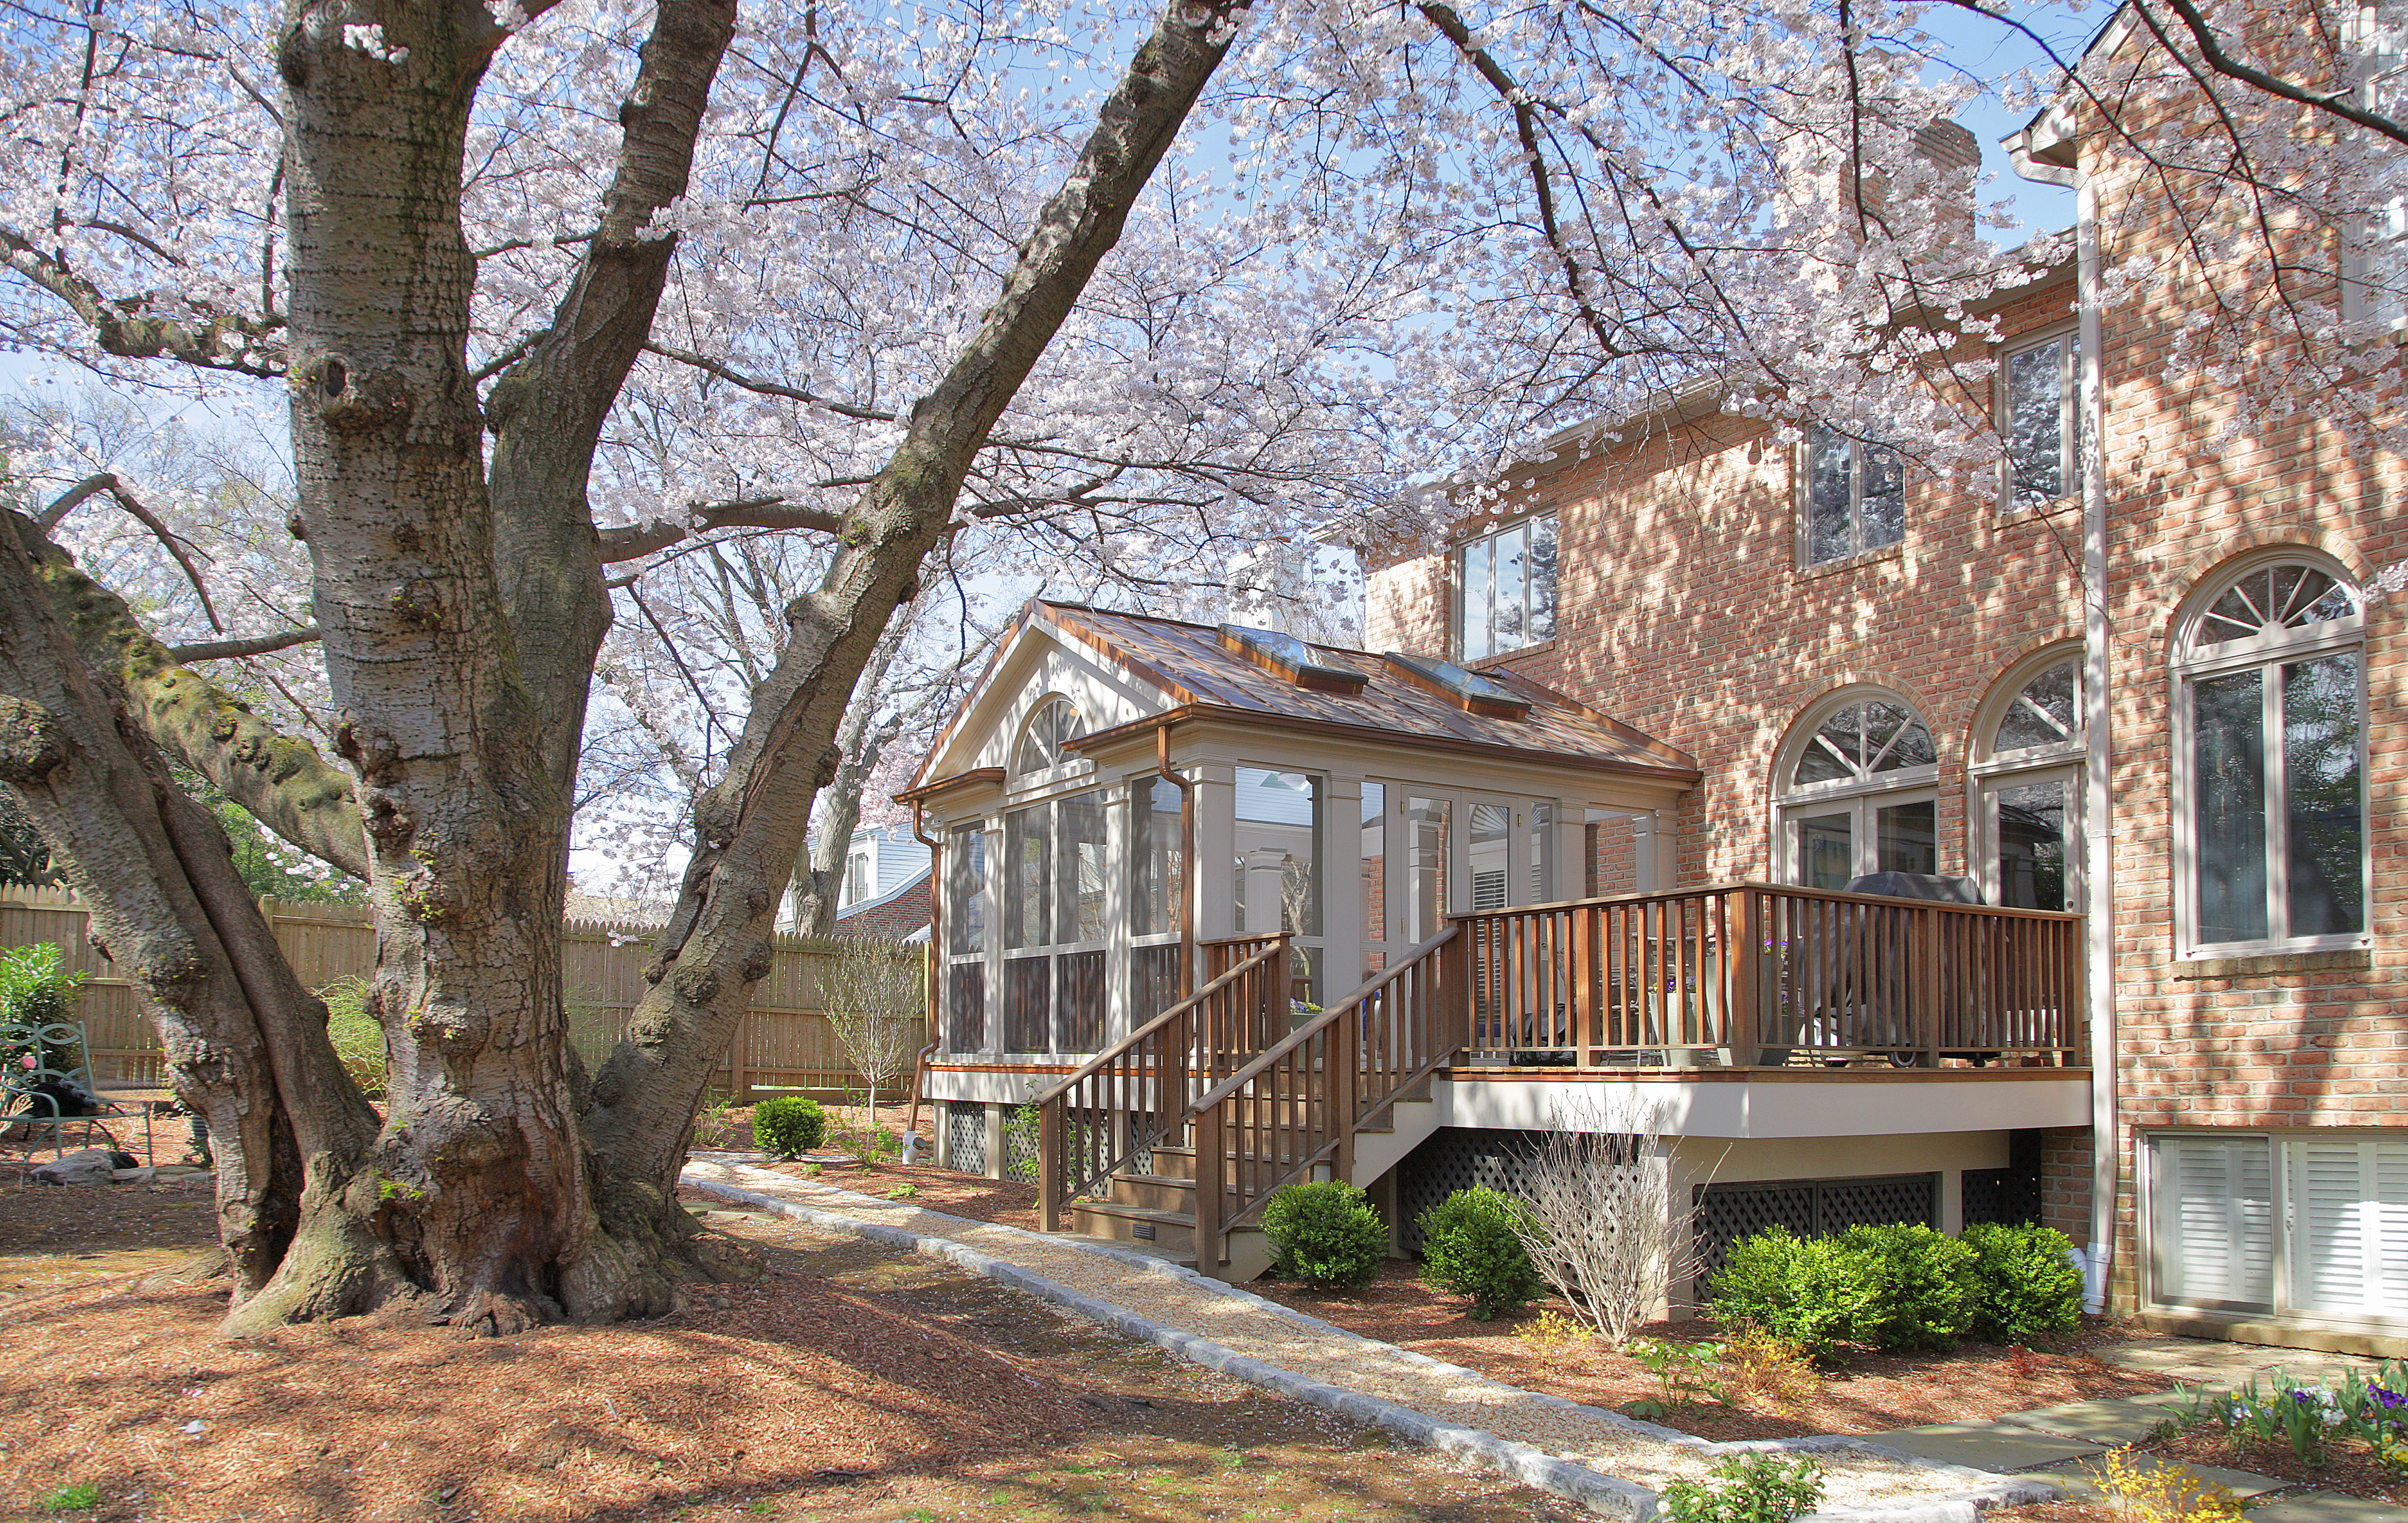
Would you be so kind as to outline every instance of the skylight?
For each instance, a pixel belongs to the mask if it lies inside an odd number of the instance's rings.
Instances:
[[[1302,687],[1352,694],[1360,692],[1369,681],[1363,673],[1352,668],[1330,665],[1320,660],[1320,653],[1296,636],[1281,631],[1224,624],[1217,627],[1222,647]]]
[[[1455,700],[1469,711],[1498,717],[1526,719],[1532,706],[1531,702],[1499,682],[1442,659],[1391,651],[1383,657],[1392,668],[1417,685]]]

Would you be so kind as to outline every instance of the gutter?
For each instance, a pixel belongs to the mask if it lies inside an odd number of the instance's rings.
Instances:
[[[2120,1156],[2118,1127],[2119,1055],[2115,1004],[2114,920],[2114,866],[2110,769],[2113,758],[2110,697],[2112,626],[2108,603],[2104,438],[2103,347],[2097,189],[2079,166],[2078,139],[2071,114],[2055,105],[2004,142],[2017,175],[2037,181],[2077,190],[2077,298],[2079,317],[2083,517],[2085,769],[2083,812],[2086,910],[2085,962],[2092,1079],[2091,1227],[2084,1262],[2086,1312],[2104,1313],[2115,1239]]]

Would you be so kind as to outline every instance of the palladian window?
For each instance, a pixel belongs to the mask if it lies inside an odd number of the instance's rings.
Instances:
[[[1056,697],[1046,700],[1029,718],[1015,752],[1012,771],[1017,774],[1041,773],[1062,764],[1070,755],[1064,743],[1083,732],[1078,710],[1068,699]]]
[[[1793,749],[1780,780],[1781,848],[1787,881],[1812,887],[1843,890],[1854,878],[1878,871],[1936,872],[1937,869],[1937,754],[1930,729],[1901,699],[1857,694],[1828,709]]]
[[[2364,792],[2364,620],[2357,592],[2331,572],[2301,557],[2259,561],[2207,591],[2182,629],[2177,645],[2177,778],[2184,951],[2195,955],[2358,944],[2364,935],[2367,865]]]

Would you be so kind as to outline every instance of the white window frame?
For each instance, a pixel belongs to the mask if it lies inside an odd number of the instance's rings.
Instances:
[[[2155,1310],[2373,1329],[2394,1333],[2408,1326],[2408,1307],[2397,1317],[2354,1316],[2303,1308],[2294,1293],[2294,1246],[2301,1225],[2295,1197],[2295,1149],[2316,1143],[2408,1142],[2408,1130],[2395,1128],[2300,1128],[2176,1127],[2146,1129],[2137,1138],[2137,1215],[2143,1241],[2140,1267],[2143,1306]],[[2270,1257],[2267,1301],[2263,1304],[2171,1299],[2162,1289],[2157,1264],[2165,1246],[2157,1241],[2157,1145],[2184,1137],[2212,1138],[2220,1141],[2264,1141],[2269,1147]]]
[[[1903,459],[1893,447],[1848,438],[1849,461],[1848,550],[1817,558],[1813,552],[1813,459],[1818,433],[1841,438],[1840,431],[1810,424],[1796,452],[1796,546],[1799,567],[1809,568],[1839,565],[1857,558],[1895,549],[1903,543],[1906,531],[1906,486]],[[1867,544],[1862,503],[1867,452],[1886,451],[1896,458],[1900,476],[1899,538],[1876,544]]]
[[[2001,438],[2008,450],[2001,462],[2000,509],[2004,513],[2044,512],[2080,496],[2082,477],[2082,421],[2080,400],[2079,324],[2069,324],[2021,337],[2001,347],[1996,380],[1997,413]],[[2013,456],[2012,366],[2015,358],[2052,343],[2063,343],[2058,389],[2060,492],[2048,502],[2025,505],[2016,501]]]
[[[2342,318],[2346,322],[2379,322],[2394,337],[2408,331],[2408,197],[2397,197],[2372,212],[2363,227],[2338,232]],[[2377,6],[2360,6],[2348,14],[2344,39],[2352,53],[2351,87],[2371,108],[2395,115],[2408,97],[2408,58],[2380,36]]]
[[[1447,565],[1452,596],[1449,637],[1455,658],[1467,664],[1496,659],[1549,643],[1555,639],[1557,611],[1560,605],[1561,526],[1557,512],[1530,513],[1451,546]],[[1520,643],[1502,650],[1497,646],[1495,546],[1504,536],[1526,530],[1534,531],[1541,523],[1551,526],[1556,548],[1555,582],[1549,589],[1544,607],[1545,635],[1533,634],[1541,614],[1535,578],[1530,574],[1536,560],[1529,548],[1536,534],[1525,536],[1525,570],[1522,586],[1524,634]],[[1480,613],[1487,647],[1475,655],[1467,636],[1471,623],[1473,596],[1467,569],[1469,553],[1476,545],[1488,547],[1490,571]]]
[[[2040,651],[2009,668],[1976,717],[1974,758],[1967,767],[1971,859],[1974,877],[1987,903],[2001,903],[2000,862],[1997,806],[2000,789],[2059,781],[2066,786],[2067,912],[2079,912],[2086,907],[2086,865],[2084,776],[2086,714],[2081,646],[2064,643]],[[2027,688],[2042,674],[2068,662],[2072,664],[2074,728],[2070,738],[2059,743],[1999,751],[1997,744],[2000,730]]]
[[[2300,547],[2285,547],[2229,565],[2196,588],[2176,625],[2172,688],[2172,827],[2177,960],[2193,960],[2370,947],[2373,910],[2366,623],[2363,606],[2347,617],[2193,650],[2193,633],[2222,595],[2244,578],[2277,565],[2303,565],[2330,576],[2358,600],[2363,596],[2357,579],[2329,558]],[[2200,680],[2353,652],[2358,655],[2357,730],[2359,793],[2361,930],[2298,937],[2286,935],[2287,826],[2279,707],[2280,682],[2260,682],[2272,722],[2263,726],[2269,936],[2258,940],[2210,942],[2200,940],[2197,831],[2195,688]]]
[[[1885,688],[1856,686],[1829,696],[1810,708],[1777,757],[1773,775],[1772,825],[1776,880],[1802,886],[1806,866],[1799,858],[1792,826],[1799,819],[1842,812],[1851,814],[1852,879],[1878,869],[1877,810],[1928,800],[1934,804],[1935,855],[1937,850],[1939,762],[1864,778],[1839,779],[1799,785],[1790,783],[1806,751],[1832,717],[1846,708],[1876,700],[1899,708],[1932,737],[1937,756],[1940,738],[1919,709],[1901,695]]]

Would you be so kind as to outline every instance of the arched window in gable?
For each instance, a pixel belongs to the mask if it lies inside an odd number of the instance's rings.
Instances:
[[[1012,770],[1015,776],[1045,771],[1061,764],[1068,755],[1064,743],[1084,732],[1078,710],[1068,699],[1055,696],[1042,702],[1026,722],[1014,753]]]

